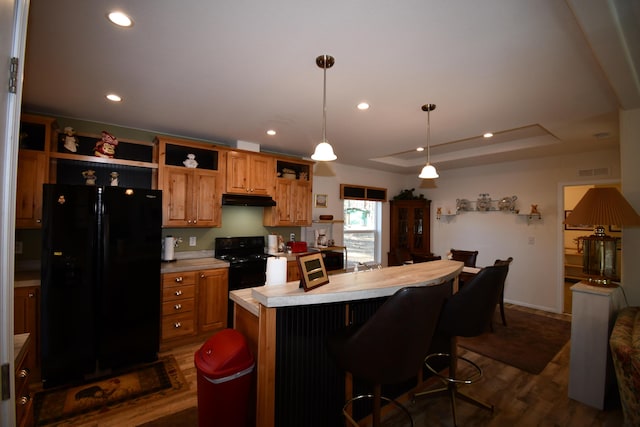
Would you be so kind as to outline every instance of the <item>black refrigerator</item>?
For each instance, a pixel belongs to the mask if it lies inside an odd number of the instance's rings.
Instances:
[[[79,381],[133,365],[156,360],[159,349],[160,325],[160,271],[162,204],[160,190],[52,184],[45,184],[43,194],[41,313],[41,354],[43,387],[49,387]]]

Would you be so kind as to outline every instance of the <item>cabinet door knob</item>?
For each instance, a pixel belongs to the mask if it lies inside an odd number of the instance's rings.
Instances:
[[[179,283],[183,282],[183,278],[184,277],[180,276],[175,278],[175,282]]]
[[[200,278],[204,279],[206,277],[204,273],[200,273]]]
[[[26,396],[22,396],[17,400],[17,404],[24,406],[28,404],[31,399],[31,396],[29,395],[24,395]]]
[[[36,222],[36,223],[40,223],[43,221],[41,219],[37,219]]]
[[[33,298],[35,297],[35,293],[33,292],[29,292],[28,294],[28,298]]]
[[[176,292],[175,290],[175,296],[180,296],[182,295],[182,291],[181,290],[177,290]]]
[[[174,309],[177,310],[181,310],[182,308],[181,304],[176,304],[175,306],[174,304]]]
[[[174,322],[174,328],[178,329],[179,328],[182,326],[180,322],[176,322],[175,324]]]
[[[24,379],[28,377],[30,373],[30,370],[27,368],[23,368],[19,370],[16,376],[21,379]]]

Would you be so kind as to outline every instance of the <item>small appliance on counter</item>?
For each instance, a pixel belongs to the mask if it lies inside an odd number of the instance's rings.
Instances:
[[[176,261],[175,254],[175,248],[182,240],[180,237],[176,238],[172,236],[168,235],[163,240],[162,262],[172,262]]]
[[[301,241],[300,242],[296,241],[290,241],[286,243],[287,247],[291,249],[291,253],[299,253],[308,252],[307,242]]]

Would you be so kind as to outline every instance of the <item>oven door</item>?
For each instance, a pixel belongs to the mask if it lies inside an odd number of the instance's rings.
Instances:
[[[244,262],[230,265],[229,270],[229,291],[250,288],[264,285],[266,280],[266,260],[254,260],[252,261]]]

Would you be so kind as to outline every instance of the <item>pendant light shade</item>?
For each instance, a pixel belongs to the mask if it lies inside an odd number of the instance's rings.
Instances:
[[[323,91],[323,113],[322,136],[322,140],[316,147],[314,152],[311,156],[312,159],[316,161],[332,161],[337,159],[332,147],[326,139],[326,70],[334,65],[335,60],[332,56],[326,55],[321,55],[316,58],[316,62],[317,66],[323,69],[324,76]]]
[[[432,165],[428,163],[422,168],[421,174],[420,172],[419,178],[424,179],[434,179],[439,177],[439,175],[437,172],[436,168]]]
[[[332,161],[338,159],[334,152],[332,146],[328,142],[324,141],[317,144],[314,152],[311,157],[313,160],[320,161]]]
[[[424,179],[434,179],[439,177],[436,168],[430,164],[430,112],[436,108],[436,104],[426,104],[421,107],[422,110],[427,112],[427,162],[420,173],[419,178]]]

